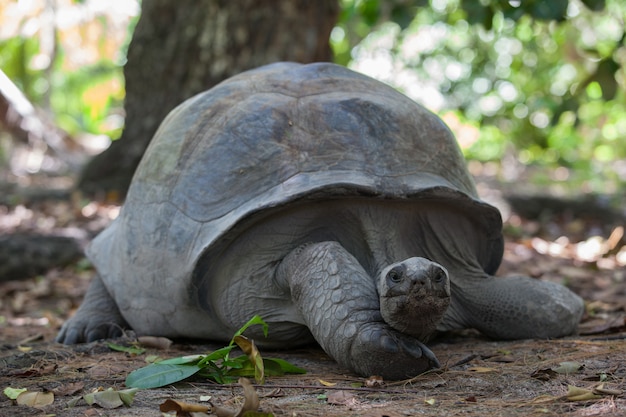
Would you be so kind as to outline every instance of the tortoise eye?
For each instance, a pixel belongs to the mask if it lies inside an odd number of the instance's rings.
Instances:
[[[436,283],[440,283],[444,281],[446,277],[446,275],[444,271],[442,270],[438,270],[435,274],[433,280]]]
[[[393,269],[388,272],[387,277],[391,282],[396,283],[400,282],[401,280],[401,273],[396,270],[397,269]]]

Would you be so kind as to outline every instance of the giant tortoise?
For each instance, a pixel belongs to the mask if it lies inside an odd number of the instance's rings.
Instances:
[[[316,341],[338,363],[361,375],[381,375],[389,380],[409,377],[439,365],[435,356],[424,344],[435,332],[473,327],[491,338],[506,339],[560,337],[574,333],[583,310],[583,300],[561,285],[524,277],[494,278],[503,254],[502,219],[497,209],[480,200],[454,136],[439,118],[389,86],[335,64],[278,63],[239,74],[177,106],[162,123],[137,170],[120,216],[94,240],[87,252],[97,271],[82,306],[60,331],[57,341],[73,343],[117,336],[126,326],[141,334],[226,340],[253,315],[260,315],[269,325],[269,337],[252,332],[258,345],[284,349]]]

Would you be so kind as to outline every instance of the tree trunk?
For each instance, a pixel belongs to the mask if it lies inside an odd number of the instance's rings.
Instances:
[[[79,189],[89,194],[113,192],[121,197],[125,195],[134,172],[148,144],[160,123],[170,110],[187,98],[209,88],[223,80],[242,71],[276,61],[314,62],[331,60],[329,36],[338,16],[339,6],[336,0],[143,0],[142,13],[128,51],[128,59],[124,71],[126,82],[126,124],[122,137],[88,164],[78,184]]]

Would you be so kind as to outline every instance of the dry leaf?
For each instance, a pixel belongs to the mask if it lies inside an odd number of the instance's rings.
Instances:
[[[116,391],[111,388],[107,389],[107,390],[90,393],[83,396],[83,398],[90,406],[95,404],[106,409],[111,409],[118,408],[124,405],[129,406],[133,403],[134,396],[138,389],[129,389]]]
[[[601,398],[601,396],[593,393],[593,391],[587,389],[581,388],[575,386],[569,385],[568,387],[568,391],[566,395],[566,399],[570,401],[586,401]]]
[[[146,336],[141,336],[137,338],[141,345],[145,347],[154,348],[158,349],[165,350],[169,349],[173,342],[169,339],[164,337]]]
[[[507,363],[511,363],[515,362],[515,358],[512,357],[508,355],[500,355],[496,356],[490,357],[486,361],[492,362]]]
[[[537,370],[530,375],[533,378],[543,381],[547,381],[557,376],[559,374],[553,370],[549,368],[543,368],[545,369],[541,369]]]
[[[375,387],[379,387],[384,385],[384,381],[382,377],[380,376],[370,376],[365,382],[365,386],[370,388]]]
[[[338,405],[353,406],[357,404],[357,400],[353,393],[345,390],[337,390],[339,391],[334,391],[327,395],[327,403],[329,404]]]
[[[273,390],[262,395],[262,397],[273,398],[284,397],[288,395],[280,388],[275,388]]]
[[[555,401],[558,397],[553,396],[549,395],[540,395],[532,400],[531,403],[534,404],[539,404],[551,402]]]
[[[246,355],[250,361],[254,365],[255,371],[255,379],[258,384],[264,384],[264,365],[262,357],[255,344],[254,341],[242,335],[238,335],[233,338],[233,340]]]
[[[25,405],[33,407],[41,407],[52,404],[54,401],[54,394],[51,392],[41,392],[25,391],[18,395],[16,400],[18,405]]]
[[[336,385],[336,383],[327,382],[327,381],[319,379],[319,381],[322,385],[326,386],[331,387]]]
[[[495,368],[484,367],[476,366],[477,367],[473,367],[466,369],[469,371],[479,373],[484,373],[495,372],[499,371]]]
[[[575,373],[579,371],[584,368],[584,365],[578,362],[571,361],[567,361],[565,362],[561,362],[558,367],[554,368],[552,368],[553,371],[559,374],[564,374],[566,375]]]
[[[600,384],[592,390],[595,394],[604,395],[615,395],[613,396],[621,395],[623,391],[619,390],[604,388],[604,384]]]
[[[202,412],[209,412],[209,407],[207,406],[187,403],[179,401],[168,399],[159,406],[160,412],[167,412],[174,411],[178,414],[179,413]]]
[[[257,412],[259,405],[259,401],[258,396],[253,386],[247,378],[240,378],[238,382],[242,385],[244,392],[244,403],[241,409],[237,412],[233,410],[219,406],[213,406],[210,412],[220,417],[241,417],[248,412]]]
[[[66,396],[75,394],[84,388],[84,382],[74,382],[72,383],[68,383],[61,386],[51,391],[56,395],[59,396]]]

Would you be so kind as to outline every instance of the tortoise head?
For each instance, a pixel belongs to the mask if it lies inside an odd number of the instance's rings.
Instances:
[[[390,265],[383,269],[379,276],[378,287],[381,314],[386,323],[399,332],[413,336],[421,341],[425,341],[435,332],[437,324],[441,321],[450,303],[450,281],[448,273],[444,267],[427,259],[419,257],[413,257]]]

